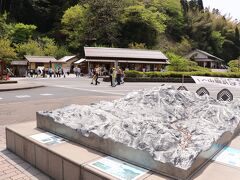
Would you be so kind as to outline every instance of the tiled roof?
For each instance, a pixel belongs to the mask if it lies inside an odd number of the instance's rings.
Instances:
[[[26,66],[27,65],[27,61],[25,60],[14,60],[16,61],[12,61],[11,64],[12,65],[19,65]]]
[[[66,62],[76,57],[75,55],[73,56],[65,56],[58,60],[58,61],[62,62]]]
[[[120,48],[109,48],[91,47],[84,47],[85,55],[86,59],[93,58],[106,58],[111,59],[109,58],[117,59],[115,58],[128,59],[135,59],[156,60],[166,60],[168,59],[163,53],[159,51],[147,50],[132,49]]]
[[[27,55],[25,56],[24,56],[28,62],[42,63],[57,62],[58,62],[54,57],[50,56],[31,56]]]

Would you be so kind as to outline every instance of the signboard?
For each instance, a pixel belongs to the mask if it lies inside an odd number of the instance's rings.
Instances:
[[[53,145],[62,143],[66,142],[66,140],[58,136],[48,132],[44,133],[43,133],[32,135],[30,137],[35,140],[43,144],[48,145]]]
[[[91,166],[105,173],[115,177],[121,180],[135,180],[146,174],[149,171],[131,164],[125,162],[109,156],[102,158],[88,164]]]
[[[240,88],[240,78],[228,78],[212,77],[196,76],[191,76],[197,85],[198,84],[204,84],[219,85],[227,87],[231,87]]]
[[[240,168],[240,150],[229,147],[225,147],[222,151],[213,158],[213,160],[219,163],[228,165]]]

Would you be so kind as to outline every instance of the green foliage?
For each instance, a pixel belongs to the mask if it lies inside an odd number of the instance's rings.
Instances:
[[[100,0],[102,1],[96,0],[88,0],[87,3],[89,7],[89,11],[87,12],[87,16],[88,22],[86,28],[85,26],[87,33],[87,45],[97,44],[111,46],[116,46],[119,42],[118,35],[119,37],[119,28],[120,28],[119,24],[119,20],[125,6],[125,0]]]
[[[44,55],[44,53],[40,45],[37,41],[32,40],[28,40],[30,41],[24,43],[18,44],[16,46],[16,51],[18,54],[18,56],[23,58],[25,54],[26,55],[34,55],[39,56]]]
[[[203,76],[218,77],[235,78],[240,78],[240,73],[232,73],[214,72],[206,72],[202,71],[188,72],[176,72],[172,71],[162,72],[148,72],[130,71],[125,71],[125,76],[131,78],[162,78],[171,77],[182,78],[184,75],[184,77],[199,76]]]
[[[35,25],[28,25],[21,23],[16,23],[14,27],[14,31],[12,35],[12,39],[13,43],[22,43],[26,42],[32,37],[34,33],[37,28]]]
[[[8,1],[1,1],[0,14],[0,38],[9,38],[12,42],[10,47],[19,46],[33,46],[35,54],[42,54],[59,56],[68,53],[66,47],[72,52],[77,54],[82,54],[82,46],[91,46],[122,47],[155,49],[165,52],[172,52],[183,57],[193,48],[197,48],[210,53],[227,61],[240,57],[239,23],[221,15],[220,11],[214,8],[212,12],[206,8],[204,10],[203,0],[38,0],[14,0]],[[44,37],[55,38],[50,42],[44,43],[40,37]],[[19,56],[30,51],[25,47],[24,53],[20,53]],[[40,46],[41,52],[37,50]],[[30,42],[35,41],[35,45]],[[4,14],[5,10],[8,15]]]
[[[0,38],[5,38],[9,37],[9,35],[11,32],[12,25],[7,23],[7,14],[5,13],[2,15],[0,15]]]
[[[155,7],[160,12],[166,15],[166,34],[170,35],[172,38],[178,41],[180,41],[181,40],[183,35],[184,35],[184,18],[183,14],[181,10],[181,6],[179,1],[175,0],[156,0],[152,1],[149,2],[152,2],[151,6]]]
[[[170,65],[167,66],[168,71],[184,72],[188,71],[186,72],[197,71],[209,71],[205,68],[199,67],[196,62],[191,61],[186,59],[183,57],[177,55],[173,53],[167,53],[167,56],[170,60]]]
[[[62,31],[67,37],[68,45],[71,49],[76,50],[83,46],[85,42],[85,29],[87,25],[87,23],[86,14],[88,10],[88,6],[84,6],[76,5],[66,10],[62,18],[61,22],[63,26]]]
[[[125,8],[124,12],[121,17],[122,29],[122,37],[123,45],[125,46],[133,42],[140,43],[144,43],[147,47],[151,47],[155,45],[158,34],[164,32],[166,28],[165,22],[166,20],[166,16],[162,13],[158,12],[156,8],[152,7],[147,8],[142,4],[138,5],[135,5]]]
[[[212,52],[215,52],[215,54],[221,54],[222,52],[222,47],[225,40],[225,39],[221,34],[219,31],[212,31],[209,42],[211,45]]]
[[[180,41],[182,42],[176,43],[175,47],[173,44],[168,50],[168,51],[172,52],[178,55],[183,56],[190,52],[192,50],[192,46],[190,41],[188,39],[184,38]]]
[[[228,66],[229,66],[231,71],[234,72],[240,72],[240,59],[238,60],[233,60],[229,61]]]
[[[60,58],[66,55],[68,55],[70,54],[67,49],[63,46],[60,46],[59,48],[58,44],[57,46],[54,40],[47,37],[43,37],[37,41],[33,40],[30,39],[28,42],[19,44],[16,45],[16,50],[18,54],[19,57],[24,57],[22,56],[27,55],[46,56],[53,56],[57,58]]]
[[[39,27],[40,32],[45,33],[51,31],[51,30],[55,32],[52,33],[54,33],[58,32],[60,24],[60,20],[62,16],[64,11],[68,8],[78,3],[78,0],[4,0],[6,1],[6,5],[5,5],[7,12],[9,12],[11,18],[17,22],[21,22],[25,24],[33,24]]]
[[[16,54],[14,50],[15,49],[11,47],[11,41],[7,39],[1,38],[0,39],[0,59],[6,60],[11,59],[12,59],[16,58]]]
[[[146,47],[144,43],[131,43],[127,46],[131,49],[146,49]]]

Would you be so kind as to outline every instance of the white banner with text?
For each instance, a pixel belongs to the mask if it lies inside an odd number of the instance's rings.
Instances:
[[[196,76],[191,76],[197,85],[198,84],[204,84],[219,85],[227,87],[231,87],[240,88],[240,78],[229,78],[213,77]]]

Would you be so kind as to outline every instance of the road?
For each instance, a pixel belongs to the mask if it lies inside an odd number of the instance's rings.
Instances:
[[[91,79],[82,77],[81,78],[41,79],[18,79],[18,81],[34,82],[40,85],[45,85],[46,87],[34,89],[23,90],[3,92],[0,92],[0,178],[17,178],[21,177],[25,179],[34,179],[49,180],[51,179],[39,171],[4,148],[6,147],[5,127],[10,124],[36,120],[36,112],[43,110],[50,110],[63,107],[72,104],[76,104],[85,105],[98,102],[102,100],[112,101],[111,100],[117,99],[134,90],[143,89],[148,89],[157,86],[162,86],[164,83],[125,83],[116,87],[111,87],[109,83],[103,82],[99,85],[90,85]],[[217,93],[225,87],[211,86],[209,85],[204,87],[206,87],[210,93],[210,95],[216,98]],[[190,91],[194,92],[202,86],[194,84],[184,84]],[[234,98],[240,98],[240,93],[238,89],[230,89],[234,96]],[[169,85],[177,88],[183,84],[170,83],[164,85]],[[13,172],[15,173],[8,173]]]
[[[103,100],[111,100],[119,98],[132,91],[140,89],[149,89],[156,86],[168,85],[173,86],[177,88],[183,84],[177,83],[125,83],[119,86],[113,87],[110,86],[110,83],[100,81],[100,85],[95,86],[90,84],[91,79],[84,77],[79,78],[71,78],[49,79],[19,79],[19,81],[24,81],[33,82],[47,86],[42,88],[14,91],[0,92],[0,125],[4,125],[26,121],[30,121],[35,120],[35,115],[36,111],[45,110],[49,110],[66,106],[72,104],[89,104]],[[209,91],[211,96],[216,97],[218,92],[225,87],[212,86],[205,86]],[[190,91],[194,92],[202,86],[194,84],[184,84]],[[240,98],[240,92],[236,89],[231,89],[231,91],[234,95],[234,98]]]

